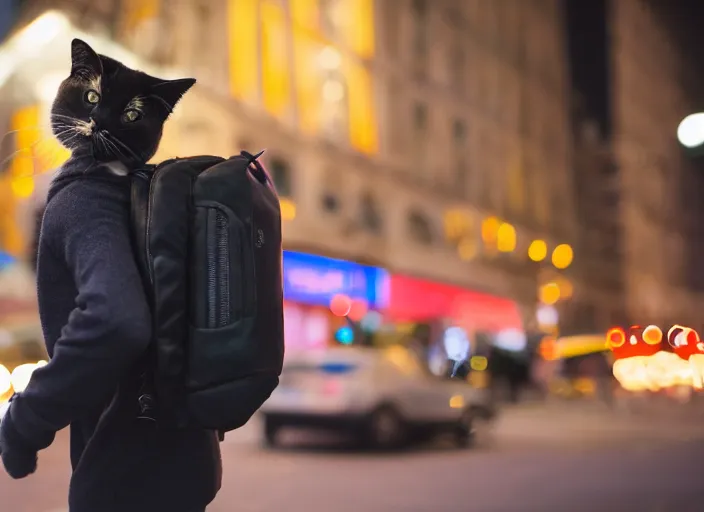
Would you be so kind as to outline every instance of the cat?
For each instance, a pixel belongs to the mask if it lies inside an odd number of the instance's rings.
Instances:
[[[169,80],[160,79],[129,68],[112,58],[97,54],[87,43],[79,39],[74,39],[71,44],[71,69],[69,77],[62,82],[52,106],[50,116],[52,132],[62,145],[71,151],[73,156],[90,156],[93,162],[90,167],[104,167],[114,174],[125,175],[132,170],[143,166],[155,155],[161,139],[164,124],[181,98],[197,81],[192,78]]]

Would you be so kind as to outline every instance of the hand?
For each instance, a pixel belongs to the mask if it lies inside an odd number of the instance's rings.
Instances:
[[[10,402],[0,405],[0,456],[7,473],[14,479],[18,479],[23,478],[35,472],[37,468],[38,457],[36,452],[25,446],[21,439],[14,431],[11,421],[4,420],[9,416]]]

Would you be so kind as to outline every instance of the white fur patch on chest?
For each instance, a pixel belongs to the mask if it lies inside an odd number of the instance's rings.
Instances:
[[[129,170],[122,162],[118,161],[114,161],[101,164],[106,169],[112,174],[119,176],[125,176],[129,174]]]

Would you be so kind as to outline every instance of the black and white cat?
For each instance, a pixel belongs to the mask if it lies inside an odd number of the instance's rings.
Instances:
[[[54,134],[60,142],[76,156],[91,156],[97,167],[103,166],[118,175],[128,174],[130,170],[144,165],[156,152],[162,136],[163,125],[180,99],[197,81],[191,78],[172,80],[163,80],[129,68],[114,59],[98,54],[83,40],[73,39],[71,49],[72,64],[70,76],[62,82],[51,110],[51,126]]]

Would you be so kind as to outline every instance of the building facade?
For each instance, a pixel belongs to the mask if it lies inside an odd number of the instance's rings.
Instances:
[[[620,172],[622,192],[622,215],[624,230],[624,262],[628,309],[634,322],[661,323],[673,322],[700,325],[699,314],[702,305],[700,292],[692,289],[692,283],[687,274],[690,246],[693,242],[691,226],[696,223],[697,210],[686,205],[695,199],[686,185],[691,179],[686,175],[692,170],[676,138],[677,125],[693,108],[682,79],[686,72],[687,64],[666,25],[653,9],[653,4],[645,1],[622,2],[611,1],[611,20],[614,148]]]
[[[404,0],[92,0],[88,2],[39,0],[25,3],[17,24],[27,24],[51,7],[64,16],[52,25],[69,23],[96,47],[155,74],[198,77],[198,84],[186,96],[167,126],[158,158],[199,153],[230,154],[241,149],[267,149],[266,159],[282,198],[286,247],[290,249],[334,256],[509,298],[520,304],[528,326],[534,323],[539,287],[548,285],[551,292],[544,301],[551,305],[575,292],[569,276],[575,225],[566,58],[563,41],[564,21],[559,0],[525,2]],[[16,76],[3,85],[12,92],[1,111],[6,126],[46,125],[46,106],[68,64],[69,35],[64,34],[31,66],[19,61]],[[54,146],[41,152],[52,156],[31,168],[15,164],[13,178],[19,204],[34,185],[19,179],[48,170],[67,156]],[[42,133],[17,145],[36,148],[37,141],[51,138]],[[15,250],[23,245],[13,238]]]
[[[576,250],[580,257],[574,267],[582,294],[571,304],[572,326],[577,331],[595,332],[607,330],[610,326],[628,324],[625,289],[623,251],[623,231],[621,209],[621,191],[619,169],[616,164],[610,141],[604,136],[598,125],[585,111],[582,104],[575,102],[573,115],[574,165],[578,229],[575,242]]]

